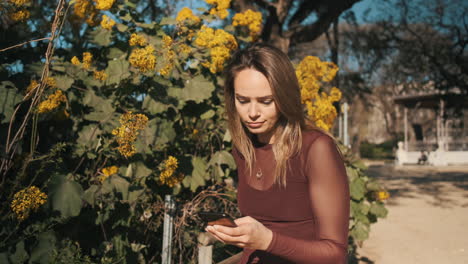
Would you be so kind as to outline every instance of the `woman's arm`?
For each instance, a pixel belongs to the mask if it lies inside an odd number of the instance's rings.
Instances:
[[[272,241],[266,251],[276,255],[281,256],[296,263],[331,263],[335,264],[340,263],[346,263],[347,255],[347,246],[349,222],[349,208],[350,202],[348,181],[344,164],[333,140],[325,134],[317,138],[310,146],[308,150],[308,154],[305,161],[305,170],[308,180],[311,208],[314,216],[316,232],[317,236],[315,240],[309,240],[305,241],[289,237],[273,232],[273,236]]]

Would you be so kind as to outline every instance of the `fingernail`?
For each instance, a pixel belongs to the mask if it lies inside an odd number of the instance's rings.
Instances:
[[[216,231],[218,226],[218,225],[214,225],[213,227]]]

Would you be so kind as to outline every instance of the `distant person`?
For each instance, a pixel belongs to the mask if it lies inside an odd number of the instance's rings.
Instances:
[[[225,85],[225,100],[228,119],[228,126],[234,146],[233,153],[238,169],[238,205],[243,217],[235,220],[238,227],[233,228],[217,225],[207,227],[207,230],[222,242],[244,248],[239,264],[267,263],[272,264],[300,263],[345,264],[347,259],[348,234],[350,198],[348,180],[343,160],[332,137],[312,124],[307,124],[300,94],[300,88],[293,66],[286,55],[278,49],[265,44],[256,44],[236,53],[227,69]]]
[[[419,158],[418,159],[418,165],[425,165],[427,163],[428,159],[428,157],[425,151],[421,151],[421,154]]]

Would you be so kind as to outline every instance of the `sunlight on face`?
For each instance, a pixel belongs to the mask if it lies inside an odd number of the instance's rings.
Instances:
[[[273,97],[272,90],[266,77],[261,73],[253,69],[246,69],[239,72],[234,80],[235,100],[236,109],[244,125],[251,133],[256,134],[260,142],[265,143],[273,143],[274,139],[272,136],[279,117],[279,113]]]

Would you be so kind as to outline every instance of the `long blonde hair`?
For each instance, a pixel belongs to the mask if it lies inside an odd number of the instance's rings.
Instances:
[[[286,54],[274,47],[261,43],[252,45],[242,50],[237,51],[233,56],[225,72],[225,83],[224,88],[225,103],[228,120],[228,126],[234,145],[246,161],[247,168],[252,176],[253,162],[256,162],[255,152],[252,140],[255,136],[247,130],[242,123],[235,106],[235,99],[234,80],[239,72],[246,69],[253,69],[263,74],[269,82],[273,95],[274,100],[279,112],[279,117],[274,134],[275,141],[273,145],[273,151],[276,163],[274,182],[286,187],[286,179],[287,163],[290,158],[300,152],[302,143],[302,130],[306,128],[306,119],[303,106],[301,102],[300,87],[292,64]]]

